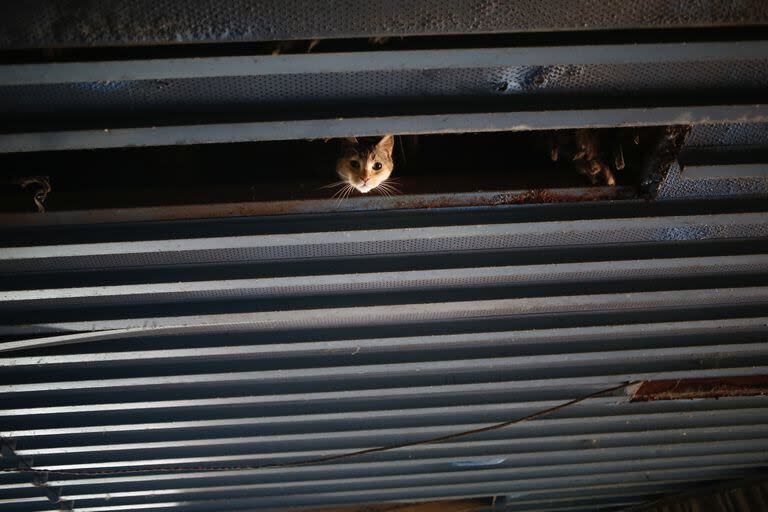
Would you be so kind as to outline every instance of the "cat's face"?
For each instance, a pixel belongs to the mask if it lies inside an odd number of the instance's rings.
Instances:
[[[394,139],[393,135],[387,135],[375,144],[363,144],[354,139],[348,140],[345,145],[344,152],[337,162],[336,171],[342,180],[362,193],[367,193],[385,182],[390,176],[394,168],[393,155]]]

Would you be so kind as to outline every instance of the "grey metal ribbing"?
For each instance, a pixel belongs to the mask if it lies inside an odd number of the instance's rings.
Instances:
[[[725,272],[736,274],[764,272],[768,270],[768,254],[749,255],[590,262],[535,265],[445,269],[437,270],[411,271],[247,279],[228,279],[212,281],[182,281],[163,283],[28,290],[0,291],[0,309],[4,306],[17,306],[18,302],[31,305],[31,300],[46,305],[100,305],[130,300],[132,304],[148,301],[220,297],[281,297],[347,293],[358,291],[368,292],[443,289],[489,285],[510,285],[575,282],[587,278],[598,282],[634,278],[656,279],[684,274],[688,276],[718,276]]]
[[[520,66],[611,64],[676,62],[763,59],[768,58],[768,41],[737,41],[731,42],[638,44],[622,45],[526,47],[363,52],[283,55],[265,55],[171,59],[8,65],[0,66],[0,86],[112,81],[199,78],[288,74],[418,70]]]
[[[501,317],[515,315],[550,314],[569,312],[594,312],[604,310],[632,310],[640,308],[652,309],[678,307],[722,306],[740,304],[768,304],[768,286],[726,289],[701,289],[697,290],[563,296],[555,297],[474,301],[339,308],[215,314],[201,315],[144,317],[120,319],[100,319],[76,321],[58,321],[0,326],[0,334],[27,335],[73,331],[97,331],[115,329],[151,329],[159,327],[185,327],[218,325],[223,328],[233,325],[246,324],[254,328],[270,330],[285,329],[411,324],[430,321]]]
[[[115,242],[46,246],[0,247],[0,273],[39,270],[108,268],[123,265],[150,265],[233,261],[266,260],[395,254],[530,247],[569,246],[647,242],[664,242],[768,236],[768,213],[753,213],[565,221],[416,228],[225,237],[197,238],[128,242]]]
[[[768,122],[768,111],[763,103],[751,104],[734,104],[667,106],[534,111],[494,112],[475,113],[333,118],[306,120],[269,121],[165,126],[146,126],[131,128],[109,128],[0,134],[0,153],[126,147],[176,145],[233,142],[377,136],[393,133],[404,135],[411,134],[516,131],[567,129],[589,127],[628,127],[687,124],[738,122]]]
[[[95,233],[78,233],[69,245],[20,245],[2,248],[0,264],[6,276],[24,271],[35,280],[31,287],[14,275],[13,290],[2,291],[3,330],[19,337],[0,342],[2,436],[14,440],[18,456],[28,458],[77,510],[215,511],[240,510],[505,495],[512,510],[583,509],[587,500],[604,507],[637,502],[699,482],[748,475],[768,463],[768,398],[757,393],[690,400],[632,401],[633,389],[618,390],[526,422],[453,439],[302,465],[295,463],[398,443],[416,443],[521,417],[624,383],[645,380],[758,383],[768,374],[766,262],[762,247],[768,223],[764,212],[711,214],[711,205],[693,206],[680,216],[672,205],[662,217],[610,218],[599,212],[582,220],[527,221],[511,209],[505,222],[349,231],[318,230],[231,236],[201,236],[208,231],[186,230],[186,238],[168,239],[161,230],[124,242],[110,234],[97,243],[76,243]],[[16,474],[0,474],[0,511],[33,512],[52,507]],[[397,266],[346,273],[335,261],[379,255],[398,256]],[[469,257],[453,268],[441,260],[447,253],[489,251],[502,256],[474,268]],[[195,265],[229,263],[268,271],[231,276],[217,269],[196,281]],[[390,293],[386,301],[322,303],[348,291]],[[207,294],[237,303],[238,309],[208,310]],[[61,277],[68,270],[90,270],[88,286]],[[176,278],[162,275],[164,264],[193,270]],[[114,279],[124,269],[139,269],[126,280]],[[490,284],[515,293],[493,295]],[[259,305],[275,296],[274,312]],[[279,272],[272,274],[266,262],[280,262]],[[538,261],[524,254],[542,249]],[[706,254],[695,258],[697,247],[706,247]],[[306,261],[321,262],[302,272]],[[52,286],[42,279],[53,270]]]

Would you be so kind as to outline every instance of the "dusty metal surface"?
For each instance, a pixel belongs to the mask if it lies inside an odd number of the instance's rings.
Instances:
[[[415,50],[279,55],[258,55],[242,56],[54,63],[40,64],[15,64],[0,66],[0,86],[37,85],[88,82],[112,83],[125,81],[229,77],[271,75],[302,75],[309,74],[384,71],[422,71],[479,68],[501,68],[560,65],[565,66],[707,62],[764,61],[768,55],[768,41],[753,41],[630,44],[616,45],[593,45],[422,50]]]
[[[682,179],[711,179],[768,178],[768,163],[761,163],[759,164],[742,164],[720,165],[688,165],[682,168]]]
[[[765,171],[768,164],[768,125],[761,123],[721,123],[723,124],[696,125],[691,128],[691,132],[681,149],[673,158],[666,174],[660,181],[656,190],[656,197],[660,199],[677,199],[687,197],[768,196],[768,178]]]
[[[191,204],[180,206],[169,206],[99,209],[85,209],[81,211],[50,211],[43,215],[35,213],[0,213],[0,224],[7,226],[29,226],[67,224],[82,224],[106,222],[189,219],[261,215],[275,215],[417,209],[484,207],[526,204],[543,204],[632,199],[637,193],[632,187],[595,187],[590,188],[541,189],[520,191],[499,191],[480,192],[386,196],[358,196],[341,201],[334,199],[308,199],[304,200],[241,202],[214,204]],[[26,203],[32,205],[28,197]]]
[[[0,299],[1,435],[6,442],[0,477],[0,509],[16,512],[149,510],[212,511],[262,510],[497,496],[497,508],[512,511],[618,509],[715,480],[751,475],[768,462],[768,403],[753,378],[768,375],[766,331],[768,225],[764,202],[743,200],[681,203],[570,203],[485,209],[342,213],[335,217],[291,215],[190,221],[0,228]],[[439,443],[419,442],[530,415],[574,401],[579,403],[524,422]],[[696,383],[671,399],[634,401],[626,382],[652,381],[651,397],[671,392],[669,383]],[[354,455],[348,453],[402,442],[410,445]],[[612,392],[581,400],[607,388]]]
[[[418,46],[404,49],[363,46],[340,51],[276,55],[235,52],[205,56],[199,48],[177,58],[127,53],[115,59],[107,50],[94,61],[76,54],[74,62],[13,61],[0,66],[0,115],[5,121],[0,138],[0,152],[323,138],[366,135],[550,129],[727,122],[765,121],[760,112],[768,85],[768,42],[749,34],[732,33],[671,40],[659,34],[636,38],[579,41],[545,39],[535,45],[523,41],[491,40],[478,47]],[[748,109],[749,115],[733,111]]]
[[[634,2],[614,1],[608,4],[597,0],[575,3],[563,0],[549,0],[532,5],[509,1],[479,0],[423,0],[418,2],[377,0],[368,2],[327,0],[313,2],[270,0],[259,2],[258,7],[244,0],[222,3],[211,0],[167,0],[160,2],[146,0],[90,2],[86,0],[34,0],[18,5],[4,4],[0,11],[0,49],[28,48],[224,42],[266,40],[480,33],[655,28],[738,26],[768,24],[768,10],[761,0],[736,1],[697,1],[680,4],[657,0],[640,5]]]
[[[697,125],[693,127],[690,135],[686,140],[686,148],[727,147],[768,147],[768,123],[729,123],[725,124]]]
[[[0,152],[22,152],[145,146],[323,138],[340,138],[352,136],[381,136],[389,133],[406,134],[430,134],[476,132],[519,131],[592,127],[638,127],[664,125],[739,122],[765,122],[768,118],[768,110],[764,104],[721,105],[635,108],[582,109],[427,115],[413,115],[285,121],[274,121],[195,125],[151,126],[132,128],[16,133],[0,134]]]
[[[0,215],[0,510],[9,512],[228,511],[277,510],[478,498],[508,512],[615,511],[716,481],[754,476],[768,466],[768,317],[768,205],[763,197],[713,198],[755,192],[755,184],[701,184],[709,179],[680,179],[681,167],[762,165],[766,112],[766,46],[758,27],[768,24],[766,2],[544,2],[429,0],[422,2],[229,2],[37,0],[0,9],[0,81],[0,151],[9,168],[54,177],[44,213]],[[176,179],[104,183],[119,201],[97,196],[99,171],[132,150],[118,148],[385,135],[487,132],[645,126],[657,129],[623,131],[629,165],[618,187],[581,188],[567,179],[485,188],[478,165],[459,169],[460,187],[413,189],[401,197],[359,197],[338,203],[316,192],[279,196],[272,186],[259,197],[251,177],[206,182],[206,172],[241,158],[246,174],[254,165],[256,150],[211,152],[195,185]],[[165,47],[182,43],[226,43],[314,37],[361,38],[324,53],[253,57],[258,44]],[[167,157],[138,148],[125,169],[152,161],[147,172],[192,171],[169,147]],[[378,44],[363,38],[384,35],[492,34],[500,37],[430,39]],[[503,145],[501,175],[529,164],[506,165],[522,151],[536,151],[534,137]],[[49,167],[68,163],[76,174],[68,188]],[[649,196],[670,201],[639,200],[633,179],[641,174]],[[131,194],[151,182],[140,209]],[[646,133],[663,133],[646,156]],[[308,172],[285,183],[324,178]],[[32,190],[25,191],[23,208],[33,209]],[[290,165],[261,167],[289,175]]]

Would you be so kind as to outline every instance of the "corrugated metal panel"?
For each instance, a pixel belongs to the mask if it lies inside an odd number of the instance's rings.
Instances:
[[[764,200],[523,206],[491,210],[397,212],[68,226],[33,226],[4,229],[0,251],[0,322],[5,338],[0,347],[3,454],[0,481],[0,511],[248,510],[492,496],[510,510],[614,510],[706,482],[750,474],[768,463],[768,398],[759,394],[687,400],[630,401],[630,389],[620,389],[518,424],[434,443],[418,442],[529,415],[629,381],[768,375],[768,212]],[[387,445],[406,445],[344,458],[339,455]]]

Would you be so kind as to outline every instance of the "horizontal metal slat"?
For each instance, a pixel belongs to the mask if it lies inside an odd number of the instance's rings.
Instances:
[[[646,485],[650,481],[669,483],[694,480],[719,479],[742,475],[749,466],[723,466],[719,467],[699,467],[693,470],[663,470],[643,472],[594,475],[587,477],[529,479],[517,482],[508,481],[461,484],[392,488],[388,489],[329,492],[314,492],[310,494],[296,494],[280,497],[240,498],[226,498],[230,510],[263,508],[274,507],[318,505],[330,503],[367,503],[393,501],[402,501],[406,495],[416,499],[430,497],[475,497],[493,495],[515,494],[517,496],[536,496],[537,491],[545,490],[554,495],[553,491],[570,490],[579,486],[586,494],[596,488],[633,486],[642,483]],[[145,508],[152,510],[151,506],[160,507],[166,504],[188,507],[192,510],[220,510],[222,503],[217,501],[199,502],[200,509],[192,499],[172,502],[160,502]],[[98,510],[120,510],[120,504],[102,506],[87,506],[79,507],[79,512],[94,512]]]
[[[312,215],[312,211],[277,215],[237,210],[238,217],[204,214],[190,204],[179,208],[190,208],[191,215],[165,217],[160,211],[152,210],[157,216],[132,220],[122,220],[106,211],[57,212],[48,210],[45,216],[33,215],[25,218],[28,222],[13,222],[13,216],[0,214],[0,230],[4,235],[0,240],[1,247],[72,245],[88,243],[238,236],[360,230],[363,224],[371,229],[395,229],[423,227],[496,224],[502,223],[532,223],[594,219],[620,219],[763,212],[765,203],[759,198],[746,198],[712,200],[690,199],[671,202],[661,202],[633,199],[611,202],[597,200],[588,202],[558,202],[547,204],[496,204],[486,207],[464,208],[432,208],[426,213],[420,207],[359,212],[336,210],[325,215]],[[574,189],[548,189],[557,198]],[[734,125],[695,125],[714,128]],[[605,191],[605,187],[595,187],[589,191]],[[630,253],[625,259],[639,256]],[[575,189],[585,193],[588,189]],[[428,200],[429,195],[419,195]]]
[[[118,498],[120,493],[126,493],[124,497],[141,496],[140,492],[162,495],[189,489],[193,494],[195,488],[212,488],[228,485],[247,486],[254,490],[279,488],[280,483],[285,484],[278,476],[263,472],[259,477],[247,471],[239,472],[214,472],[202,474],[174,474],[146,475],[128,478],[93,478],[73,480],[50,480],[49,486],[63,488],[69,499],[82,499],[97,498],[102,492]],[[449,470],[449,463],[435,467],[435,472],[425,474],[448,480],[460,478],[464,475],[483,475],[503,473],[515,474],[515,478],[528,478],[542,476],[569,475],[569,469],[575,475],[598,474],[612,465],[616,470],[629,469],[666,469],[684,466],[683,461],[706,461],[707,465],[760,461],[765,459],[767,453],[763,450],[758,453],[753,452],[702,452],[697,456],[674,457],[645,457],[634,460],[608,460],[604,462],[582,462],[555,464],[542,463],[529,467],[521,464],[516,471],[491,466],[492,470],[469,470],[458,467]],[[324,477],[316,481],[310,474],[306,482],[302,479],[288,481],[310,485],[332,484],[334,480],[342,480],[345,474],[352,477],[345,480],[376,483],[375,476],[389,477],[390,481],[415,475],[416,468],[403,468],[408,475],[391,471],[379,475],[364,468],[358,468],[359,473],[355,474],[351,466],[346,473],[340,473],[337,468],[330,467],[327,474],[314,475]],[[3,492],[7,502],[17,501],[43,501],[48,498],[38,496],[39,492],[28,484]],[[431,465],[425,464],[423,469],[428,470]],[[745,457],[743,461],[738,460],[739,456]],[[713,457],[709,461],[703,457]]]
[[[386,242],[449,240],[470,240],[481,237],[520,236],[525,245],[536,246],[562,244],[584,244],[584,236],[589,232],[591,244],[642,241],[669,241],[700,240],[706,237],[727,238],[750,228],[751,237],[765,236],[768,223],[768,212],[711,215],[695,215],[609,219],[570,220],[528,223],[514,223],[456,226],[438,226],[419,228],[379,229],[351,231],[197,238],[41,246],[7,247],[0,248],[0,259],[4,266],[19,260],[32,259],[45,261],[56,258],[70,258],[86,256],[98,256],[176,253],[211,250],[230,250],[246,248],[290,247],[295,251],[308,246],[316,246],[356,243],[380,244]],[[362,254],[361,250],[345,254]]]
[[[583,312],[636,310],[640,308],[650,309],[761,304],[768,300],[768,287],[747,287],[739,288],[564,296],[558,297],[488,300],[358,307],[202,315],[53,322],[27,325],[0,325],[0,333],[18,335],[50,334],[70,331],[104,331],[114,329],[144,329],[147,335],[155,328],[170,327],[216,326],[224,328],[231,325],[245,324],[262,330],[362,326],[395,324],[404,325],[422,322],[524,315]]]
[[[372,453],[336,462],[340,465],[417,460],[424,458],[445,458],[462,460],[474,457],[492,459],[502,454],[514,454],[515,460],[536,454],[545,458],[547,453],[563,454],[563,461],[569,460],[570,454],[610,458],[615,450],[633,449],[654,446],[659,450],[674,450],[677,445],[683,450],[687,443],[721,444],[745,442],[761,439],[767,425],[761,423],[742,425],[725,423],[712,427],[686,422],[671,428],[662,428],[657,425],[647,425],[643,430],[596,432],[576,431],[563,435],[541,435],[542,432],[526,434],[491,440],[479,440],[417,445],[386,452]],[[288,463],[348,453],[350,448],[324,448],[313,450],[289,451],[278,448],[271,452],[258,445],[258,440],[219,440],[213,439],[209,445],[189,443],[181,448],[163,448],[153,445],[144,450],[140,448],[103,452],[95,447],[90,451],[35,450],[23,451],[24,456],[32,456],[37,466],[53,470],[69,471],[137,468],[154,475],[153,468],[185,467],[193,474],[196,467],[241,467]],[[0,475],[0,481],[9,483],[3,488],[13,489],[20,485],[6,475]],[[362,444],[353,447],[359,449],[376,447]],[[60,474],[59,478],[78,478]]]
[[[75,426],[55,426],[3,431],[1,436],[23,442],[21,449],[60,442],[67,445],[75,445],[97,441],[116,443],[132,438],[126,433],[135,433],[136,439],[153,440],[188,438],[198,436],[246,435],[267,437],[281,435],[328,434],[328,438],[343,439],[343,433],[377,428],[381,431],[421,427],[450,429],[450,422],[492,424],[527,415],[558,405],[563,402],[536,404],[498,404],[426,408],[403,411],[364,411],[354,414],[344,413],[258,418],[251,417],[210,420],[108,424],[100,422]],[[547,415],[548,421],[567,419],[602,421],[615,421],[616,416],[631,417],[643,413],[651,416],[677,412],[709,411],[710,403],[671,404],[666,401],[625,404],[612,399],[600,399],[568,410]],[[766,401],[761,398],[756,400],[732,400],[722,410],[739,410],[746,407],[763,407]],[[542,428],[552,424],[543,423]],[[762,414],[761,409],[754,414]]]
[[[739,440],[666,446],[634,446],[612,449],[584,448],[580,450],[521,453],[500,451],[492,456],[477,456],[430,458],[412,460],[406,459],[389,462],[347,462],[288,468],[276,468],[256,470],[232,470],[201,472],[171,472],[130,475],[101,476],[95,473],[92,477],[53,475],[47,485],[65,488],[68,494],[132,491],[155,489],[182,488],[235,484],[285,484],[289,482],[334,480],[346,477],[364,477],[372,479],[377,476],[428,474],[449,476],[462,471],[509,468],[518,468],[523,472],[538,468],[571,467],[574,474],[588,474],[594,470],[614,463],[617,470],[625,463],[637,463],[657,467],[678,466],[680,459],[721,456],[733,460],[740,455],[760,452],[768,456],[765,441],[755,440],[749,441]],[[29,483],[0,486],[7,497],[30,495]]]
[[[314,73],[329,73],[418,70],[519,66],[556,64],[561,65],[681,62],[703,62],[714,60],[764,59],[768,57],[768,41],[736,41],[732,42],[702,42],[583,46],[561,46],[389,51],[275,55],[188,58],[7,65],[0,66],[0,86],[89,82],[110,82],[130,80],[148,80]]]
[[[166,429],[138,430],[125,432],[103,429],[101,433],[27,437],[16,452],[19,456],[28,456],[95,452],[143,450],[180,447],[253,444],[263,451],[291,448],[314,449],[354,448],[376,445],[418,441],[479,428],[520,416],[501,411],[494,416],[487,414],[457,419],[454,425],[446,424],[445,418],[438,420],[415,421],[398,425],[382,424],[376,428],[371,424],[377,422],[360,423],[355,430],[353,425],[323,425],[313,430],[262,431],[245,423],[242,427],[209,427],[199,424],[168,425]],[[474,440],[490,440],[511,437],[531,437],[533,433],[540,436],[552,436],[584,432],[589,427],[593,433],[603,432],[630,431],[652,428],[664,429],[671,428],[681,412],[685,412],[686,421],[693,427],[741,424],[752,425],[766,423],[765,399],[757,402],[733,402],[730,407],[719,409],[717,404],[706,403],[670,412],[670,408],[634,414],[628,412],[648,410],[641,407],[629,408],[624,415],[620,407],[602,409],[614,413],[604,417],[591,415],[555,418],[518,424],[508,428],[476,434]],[[740,403],[746,408],[737,408]]]
[[[474,483],[478,482],[505,481],[525,485],[525,480],[593,476],[597,478],[614,472],[619,474],[640,471],[657,471],[686,468],[691,466],[716,467],[756,467],[768,460],[768,450],[748,453],[671,458],[660,460],[656,459],[587,464],[579,466],[545,466],[535,469],[487,469],[480,471],[462,471],[443,474],[428,473],[419,475],[403,475],[350,478],[326,481],[320,480],[301,482],[280,482],[185,488],[143,489],[135,491],[113,491],[89,494],[69,491],[64,487],[64,499],[80,502],[89,500],[130,501],[134,499],[140,502],[147,496],[155,497],[187,493],[191,497],[202,494],[211,496],[222,493],[224,498],[232,491],[264,496],[309,492],[321,492],[330,487],[365,490],[384,489],[405,483],[425,486]],[[26,498],[30,501],[46,501],[47,497]]]
[[[764,178],[768,177],[768,163],[755,163],[751,164],[708,165],[686,165],[681,167],[681,177],[683,180],[692,179],[710,179],[757,178]]]
[[[377,377],[404,378],[412,376],[455,374],[465,372],[522,371],[549,368],[552,377],[596,376],[588,371],[600,368],[598,375],[606,374],[605,366],[625,364],[625,372],[634,364],[638,368],[646,368],[648,363],[654,363],[659,373],[676,368],[680,371],[700,369],[705,363],[692,364],[689,359],[695,357],[710,360],[733,359],[737,369],[741,364],[736,362],[746,357],[753,357],[753,372],[760,374],[756,366],[768,349],[763,342],[749,344],[721,346],[717,345],[683,349],[679,348],[662,348],[651,350],[637,350],[532,356],[514,356],[485,359],[470,359],[381,364],[356,365],[329,367],[285,369],[225,373],[160,375],[144,377],[106,378],[87,380],[11,383],[0,386],[0,394],[23,393],[45,391],[77,390],[224,382],[239,382],[253,384],[280,384],[289,380],[293,382],[311,382],[334,379],[353,379],[363,374],[373,382]],[[517,378],[507,380],[521,380],[525,373],[517,373]],[[721,362],[713,368],[722,369]]]
[[[137,491],[116,491],[103,494],[70,494],[64,489],[64,498],[82,503],[105,501],[115,503],[136,501],[141,502],[148,498],[187,493],[189,500],[216,498],[216,494],[227,493],[222,498],[232,495],[262,497],[274,497],[299,493],[315,492],[322,493],[331,485],[349,490],[357,489],[362,492],[382,490],[404,484],[420,484],[426,487],[441,486],[452,484],[493,483],[500,486],[510,485],[512,489],[536,489],[553,481],[557,478],[564,480],[571,478],[579,480],[593,475],[598,482],[612,473],[628,475],[642,471],[652,472],[674,471],[692,464],[702,468],[712,469],[752,467],[766,460],[767,452],[714,456],[707,461],[701,457],[687,457],[673,458],[660,462],[655,460],[614,462],[603,464],[586,465],[581,468],[575,467],[544,466],[537,470],[513,470],[493,469],[481,471],[465,471],[442,475],[408,475],[373,478],[367,477],[344,479],[333,481],[309,481],[288,486],[281,482],[264,484],[247,484],[179,489],[145,489]],[[46,502],[49,498],[42,496],[1,500],[0,503]],[[530,482],[531,487],[521,487]]]
[[[584,351],[583,346],[588,345],[609,350],[628,349],[637,344],[647,348],[712,344],[705,340],[715,340],[726,345],[752,339],[768,328],[768,317],[757,317],[681,322],[668,322],[564,328],[399,337],[304,341],[278,343],[236,344],[229,337],[224,346],[214,330],[168,329],[151,332],[165,348],[136,351],[126,344],[133,338],[146,334],[142,331],[115,331],[25,339],[18,343],[0,343],[0,354],[6,351],[7,357],[0,357],[0,367],[19,369],[32,366],[36,368],[78,365],[86,363],[92,368],[102,364],[140,364],[144,361],[159,363],[167,359],[193,362],[199,359],[210,360],[217,358],[268,358],[272,360],[289,356],[323,355],[327,353],[360,354],[434,350],[443,351],[454,348],[477,348],[503,346],[524,348],[529,354],[537,347],[548,352],[561,345],[567,350],[570,346],[574,352]],[[73,343],[82,344],[83,352],[15,357],[13,350],[50,347],[73,348],[66,346]],[[168,348],[166,343],[185,336],[208,334],[211,338],[205,345],[187,348]],[[300,394],[302,402],[326,395]],[[251,397],[255,401],[272,399]],[[291,396],[283,396],[282,400],[290,400]],[[217,402],[200,402],[213,405]],[[367,390],[374,395],[376,390]],[[28,414],[36,413],[28,409]]]
[[[393,253],[400,254],[449,251],[450,252],[507,248],[592,245],[649,242],[675,242],[745,238],[760,238],[768,235],[768,212],[755,213],[617,219],[601,219],[531,223],[455,226],[338,232],[303,233],[297,234],[199,238],[145,241],[0,248],[0,272],[40,271],[106,268],[124,266],[216,262],[358,256]]]
[[[390,133],[409,134],[483,132],[570,129],[588,127],[620,127],[707,123],[744,122],[768,122],[765,105],[760,102],[747,105],[739,104],[664,106],[536,111],[499,112],[427,115],[334,118],[311,120],[271,121],[165,126],[149,126],[130,128],[14,133],[0,135],[0,153],[149,146],[278,140],[380,136]]]
[[[0,308],[15,307],[45,307],[71,305],[104,305],[129,300],[131,304],[156,302],[162,300],[178,301],[199,298],[233,298],[280,297],[369,292],[442,289],[468,287],[555,283],[590,280],[588,282],[630,279],[640,277],[647,279],[686,276],[719,276],[726,272],[730,275],[742,273],[759,273],[768,271],[768,254],[749,255],[589,262],[515,266],[460,268],[395,272],[383,272],[273,278],[175,282],[128,285],[29,290],[0,291]]]
[[[658,371],[650,373],[630,373],[625,376],[612,372],[604,375],[592,375],[573,377],[553,377],[546,379],[509,380],[509,376],[505,379],[484,379],[480,382],[504,383],[505,389],[512,391],[527,392],[558,387],[568,387],[576,389],[581,386],[599,386],[603,389],[614,386],[623,381],[657,380],[662,379],[688,378],[692,379],[701,378],[736,377],[743,376],[762,375],[768,372],[768,366],[748,366],[750,367],[737,368],[693,370]],[[119,384],[132,394],[143,389],[147,387],[152,395],[161,390],[160,386],[165,384],[170,386],[174,384],[162,381],[151,384],[144,381],[124,383]],[[56,388],[46,387],[39,390],[49,398],[57,395]],[[207,390],[215,381],[206,380],[198,374],[196,381],[202,383]],[[109,398],[121,388],[109,389]],[[236,379],[229,379],[236,381],[235,385],[241,387],[243,382]],[[76,400],[83,395],[78,392],[73,395]],[[93,393],[99,393],[99,387],[93,388]],[[65,386],[80,391],[84,389],[75,387]],[[72,400],[67,391],[64,396]],[[183,386],[189,389],[189,382]],[[398,389],[394,387],[389,389]]]

